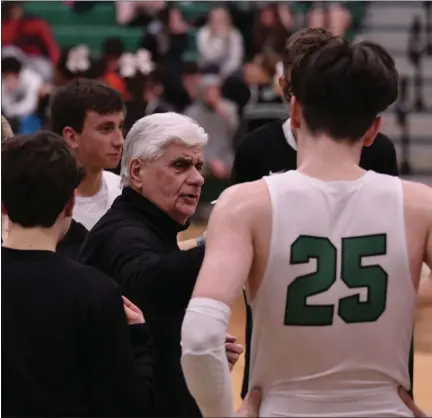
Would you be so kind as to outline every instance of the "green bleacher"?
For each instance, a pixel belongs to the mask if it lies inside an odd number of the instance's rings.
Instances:
[[[140,40],[145,32],[145,28],[120,27],[117,23],[114,3],[98,3],[91,9],[83,13],[76,13],[68,6],[60,1],[27,1],[22,3],[27,12],[43,18],[50,24],[54,35],[61,48],[65,48],[79,44],[86,44],[95,54],[99,55],[102,42],[109,37],[115,36],[121,38],[127,50],[131,52],[136,51]],[[184,2],[181,7],[186,20],[193,20],[207,14],[212,4],[204,2]],[[195,41],[196,35],[195,31],[190,31],[189,50],[185,58],[191,59],[196,58]]]
[[[47,2],[41,1],[29,1],[23,2],[25,10],[29,13],[42,17],[50,24],[54,35],[62,49],[71,46],[79,44],[86,44],[94,53],[99,54],[102,42],[108,37],[113,36],[117,36],[122,39],[128,51],[136,51],[139,40],[143,33],[143,29],[139,28],[132,28],[120,27],[116,22],[115,9],[114,4],[104,3],[97,3],[93,8],[86,12],[78,14],[62,2],[58,1]]]
[[[114,36],[119,37],[124,43],[127,50],[131,52],[136,51],[140,40],[146,28],[139,28],[121,27],[116,22],[116,14],[114,2],[108,3],[103,2],[95,4],[93,8],[83,13],[76,13],[62,1],[27,1],[22,3],[27,12],[43,18],[49,23],[56,38],[61,48],[64,48],[79,44],[86,44],[95,55],[99,55],[102,43],[106,38]],[[185,1],[178,3],[186,19],[192,21],[206,15],[213,5],[211,2],[195,1]],[[354,28],[346,36],[352,38],[355,32],[361,25],[364,13],[364,2],[354,1],[345,3],[353,14]],[[185,55],[185,59],[195,59],[197,55],[196,48],[196,31],[189,31],[189,49]],[[296,2],[293,9],[298,12],[307,12],[309,6],[308,2]]]

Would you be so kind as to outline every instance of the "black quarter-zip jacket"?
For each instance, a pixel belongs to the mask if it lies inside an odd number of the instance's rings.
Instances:
[[[199,247],[186,251],[180,251],[177,242],[177,236],[179,232],[186,229],[189,225],[180,225],[154,204],[127,186],[107,212],[88,234],[78,257],[79,261],[97,268],[115,280],[120,287],[122,294],[138,305],[142,311],[153,335],[155,350],[155,362],[154,371],[156,398],[155,416],[200,416],[200,412],[186,385],[180,364],[181,352],[181,326],[204,256],[204,247]]]

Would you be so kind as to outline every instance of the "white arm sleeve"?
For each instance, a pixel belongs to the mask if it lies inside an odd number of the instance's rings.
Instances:
[[[182,352],[181,364],[189,391],[194,398],[204,417],[235,417],[232,393],[232,387],[228,363],[225,350],[225,339],[232,310],[222,302],[207,298],[192,298],[187,309],[182,328],[182,336],[181,340]]]

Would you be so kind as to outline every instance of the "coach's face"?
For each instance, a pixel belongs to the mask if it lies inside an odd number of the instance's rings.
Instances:
[[[116,168],[121,158],[124,141],[123,131],[124,119],[124,112],[119,112],[103,115],[93,111],[87,112],[81,134],[69,127],[65,128],[63,135],[68,141],[76,153],[77,157],[80,162],[86,169],[90,169],[94,168],[95,170]]]
[[[185,224],[190,217],[194,215],[198,204],[204,179],[201,173],[203,165],[203,148],[199,146],[188,147],[181,143],[173,141],[166,146],[161,157],[152,161],[144,161],[138,158],[131,161],[129,167],[129,176],[133,187],[169,215],[172,219],[181,224]]]

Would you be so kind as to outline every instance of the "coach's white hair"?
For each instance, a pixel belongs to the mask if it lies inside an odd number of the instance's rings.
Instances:
[[[164,147],[169,143],[175,141],[190,147],[193,146],[205,146],[208,140],[208,136],[202,127],[189,117],[173,112],[168,112],[149,115],[138,120],[132,127],[126,137],[123,152],[121,164],[121,177],[122,185],[129,185],[129,163],[134,158],[141,158],[144,160],[155,160],[161,157],[164,151]]]

